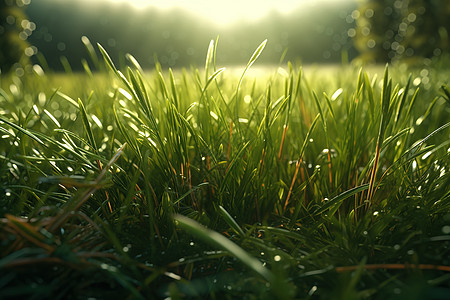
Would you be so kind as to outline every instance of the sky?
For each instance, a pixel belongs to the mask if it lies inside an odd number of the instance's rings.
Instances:
[[[282,13],[286,13],[296,8],[303,3],[307,1],[319,1],[317,0],[107,0],[107,1],[119,3],[127,2],[138,8],[150,6],[156,7],[162,9],[170,9],[178,6],[201,15],[220,25],[226,25],[234,22],[238,20],[245,20],[254,21],[264,16],[274,10]],[[327,0],[330,1],[343,1],[341,0]]]

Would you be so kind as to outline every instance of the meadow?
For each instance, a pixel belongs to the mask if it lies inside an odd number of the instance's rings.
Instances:
[[[145,72],[131,54],[126,55],[127,66],[113,62],[104,48],[98,45],[101,56],[90,43],[86,43],[91,60],[84,62],[84,73],[54,73],[37,66],[22,76],[2,73],[0,86],[0,299],[393,299],[450,299],[450,98],[448,61],[429,61],[419,69],[397,65],[365,69],[349,64],[334,68],[305,68],[289,63],[256,75],[250,73],[267,42],[262,42],[238,74],[216,65],[217,42],[211,41],[203,67],[178,70],[163,70],[157,62],[152,72]]]

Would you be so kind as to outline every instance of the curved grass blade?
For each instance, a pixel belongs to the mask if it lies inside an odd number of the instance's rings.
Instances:
[[[214,40],[211,40],[209,44],[209,45],[206,57],[205,66],[205,75],[206,79],[208,79],[209,69],[210,64],[211,64],[214,57],[215,48],[214,45]]]
[[[366,190],[369,188],[369,184],[363,184],[363,185],[355,187],[340,194],[330,200],[319,209],[316,213],[316,214],[320,214],[325,212],[326,210],[330,209],[330,215],[334,214],[339,207],[342,202],[343,201],[348,198],[358,193]]]
[[[232,172],[231,172],[233,168],[238,161],[238,160],[243,154],[245,149],[250,145],[250,141],[247,142],[247,143],[242,146],[242,147],[232,160],[228,167],[227,167],[225,175],[222,182],[223,183],[221,188],[219,192],[223,192],[223,190],[226,186],[226,181],[227,183],[228,178]]]
[[[221,68],[219,69],[212,74],[208,79],[207,84],[206,82],[204,89],[203,87],[203,92],[205,91],[212,81],[214,81],[225,69],[226,68]]]
[[[17,130],[28,136],[42,145],[45,145],[42,140],[41,140],[35,135],[29,131],[15,124],[4,118],[0,116],[0,121],[5,123]]]
[[[71,104],[78,109],[79,109],[79,105],[78,105],[77,101],[76,101],[67,95],[66,95],[60,91],[58,90],[56,90],[55,93]]]
[[[78,99],[78,103],[80,110],[81,115],[83,124],[88,138],[88,141],[91,147],[96,151],[97,151],[97,148],[93,133],[88,119],[87,116],[86,110],[81,100],[82,99]]]
[[[118,71],[113,62],[111,58],[104,48],[100,45],[102,44],[97,43],[97,45],[105,61],[113,72],[117,74],[118,74]]]
[[[289,202],[295,182],[297,178],[298,171],[299,171],[302,160],[303,153],[306,148],[307,144],[308,144],[309,138],[314,129],[317,122],[321,114],[317,114],[310,127],[305,138],[301,149],[297,160],[296,167],[292,181],[284,204],[284,208],[283,210],[285,211]]]
[[[398,108],[394,121],[395,120],[396,123],[400,118],[400,115],[402,111],[404,104],[406,100],[411,82],[412,78],[412,74],[410,74],[406,85],[403,91],[403,94],[400,102]]]
[[[262,263],[253,257],[240,247],[222,235],[205,227],[197,222],[182,215],[175,215],[174,218],[178,226],[189,232],[190,234],[211,245],[216,246],[228,252],[239,260],[245,265],[254,271],[269,282],[273,282],[275,278],[271,271],[264,267]]]
[[[90,57],[96,68],[100,69],[101,67],[97,55],[93,46],[88,37],[82,35],[81,40],[85,47]]]
[[[141,74],[144,74],[144,71],[139,63],[134,56],[129,53],[128,53],[125,55],[128,60],[130,61],[134,68],[138,70]]]
[[[448,102],[446,103],[450,104],[450,90],[449,90],[447,85],[443,85],[442,84],[441,89],[443,92],[445,96],[443,98]]]
[[[252,56],[248,62],[246,67],[243,72],[241,76],[238,84],[236,90],[236,95],[239,90],[242,83],[244,77],[249,68],[250,68],[260,55],[264,49],[267,43],[267,39],[261,43],[255,51]]]
[[[219,206],[219,212],[227,223],[235,232],[241,236],[245,236],[245,234],[243,230],[242,229],[228,212],[220,205]]]

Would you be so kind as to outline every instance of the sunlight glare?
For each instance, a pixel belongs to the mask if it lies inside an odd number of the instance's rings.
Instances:
[[[199,0],[192,0],[188,1],[182,0],[155,0],[151,1],[147,0],[110,0],[108,1],[119,3],[127,2],[137,8],[152,7],[163,9],[181,8],[200,15],[216,23],[223,25],[229,24],[240,20],[255,21],[274,11],[281,13],[287,13],[298,7],[301,3],[309,0],[280,0],[276,1],[260,0],[251,0],[245,1],[235,0],[221,1]]]

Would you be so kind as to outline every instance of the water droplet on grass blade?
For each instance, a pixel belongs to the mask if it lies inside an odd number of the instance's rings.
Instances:
[[[339,89],[335,91],[331,97],[331,100],[334,101],[342,94],[343,90],[344,89],[340,88]]]
[[[317,290],[318,289],[317,286],[313,286],[308,293],[309,296],[312,296]]]
[[[424,119],[424,116],[419,117],[416,121],[416,125],[418,126],[421,125]]]
[[[99,128],[103,129],[103,126],[101,122],[97,116],[95,115],[93,115],[91,116],[93,120],[97,125]]]
[[[441,229],[444,234],[450,234],[450,226],[448,225],[446,225],[441,228],[443,229]]]
[[[211,117],[212,117],[216,120],[218,120],[218,115],[212,111],[210,111],[210,113]]]
[[[131,94],[127,92],[127,91],[121,88],[118,89],[118,90],[120,94],[124,96],[126,99],[131,100],[132,98]]]
[[[171,272],[166,272],[165,275],[175,280],[180,280],[182,279],[181,276],[178,275]]]

